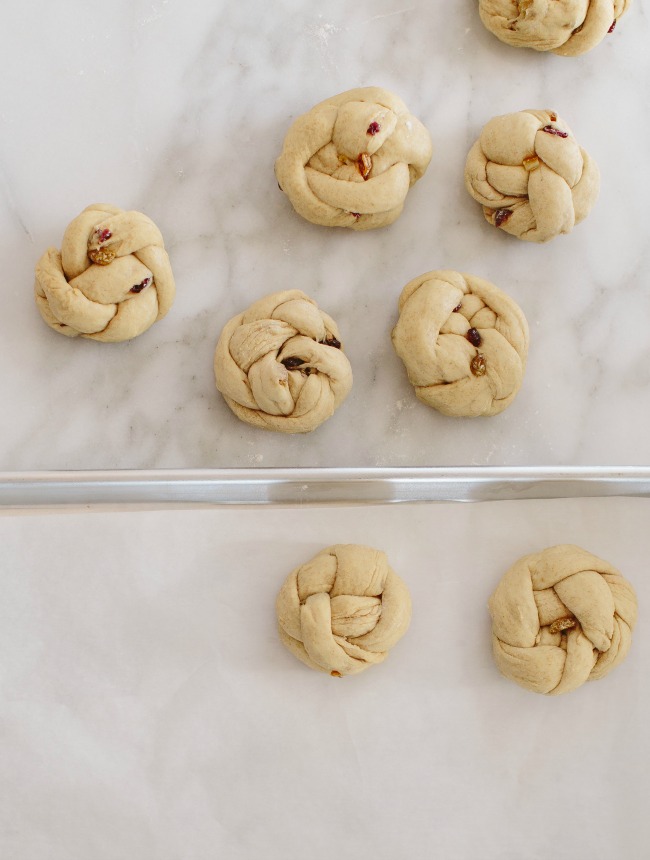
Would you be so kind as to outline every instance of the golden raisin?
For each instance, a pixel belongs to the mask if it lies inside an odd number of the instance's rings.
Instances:
[[[359,154],[358,161],[358,166],[362,177],[365,181],[372,169],[372,160],[369,154],[364,152]]]
[[[93,263],[103,266],[108,265],[115,259],[115,252],[109,249],[103,249],[98,249],[88,251],[88,256]]]
[[[576,626],[576,622],[575,618],[571,617],[566,617],[557,620],[550,625],[549,630],[551,634],[555,634],[564,630],[572,628]]]
[[[486,360],[484,354],[478,353],[472,360],[470,364],[470,368],[473,375],[480,377],[486,374],[487,370]]]

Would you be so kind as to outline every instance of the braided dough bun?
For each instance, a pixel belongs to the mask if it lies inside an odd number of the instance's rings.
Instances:
[[[294,122],[286,136],[281,154],[274,165],[279,186],[288,196],[295,210],[307,220],[316,224],[364,230],[386,226],[395,221],[401,213],[409,189],[424,173],[431,159],[432,147],[429,133],[398,97],[380,88],[369,87],[351,90],[324,101]]]
[[[336,323],[318,307],[315,302],[298,289],[271,294],[256,302],[246,311],[230,320],[223,329],[216,348],[214,366],[217,387],[232,410],[240,419],[257,427],[289,433],[304,433],[313,430],[330,417],[347,396],[352,386],[352,371],[348,360],[343,352]]]
[[[489,607],[492,618],[493,648],[496,663],[503,675],[534,692],[555,695],[574,690],[587,681],[602,678],[626,657],[631,643],[631,634],[637,619],[637,601],[633,588],[612,565],[576,546],[559,545],[520,559],[507,571],[489,601]]]
[[[578,56],[590,50],[599,44],[608,32],[612,32],[617,21],[630,5],[630,0],[543,0],[479,0],[479,14],[486,28],[502,41],[514,47],[526,47],[541,51],[548,51],[565,56]]]
[[[480,137],[468,154],[465,169],[465,184],[470,195],[481,204],[487,221],[515,237],[529,241],[546,242],[562,233],[568,233],[587,216],[599,195],[600,175],[597,165],[577,143],[569,127],[552,111],[525,110],[492,119],[482,130]]]
[[[447,415],[471,417],[496,415],[508,407],[515,397],[522,383],[528,353],[529,335],[527,322],[519,306],[508,296],[491,283],[475,276],[451,271],[433,271],[414,279],[404,287],[399,300],[399,319],[391,335],[395,350],[404,363],[418,399]]]
[[[281,640],[291,652],[309,667],[338,676],[356,674],[374,664],[383,662],[389,651],[407,631],[411,617],[411,599],[406,585],[389,566],[384,552],[360,545],[336,545],[323,550],[310,561],[293,571],[287,578],[277,598],[276,608]]]
[[[175,290],[174,278],[160,231],[148,217],[139,212],[127,211],[109,205],[95,204],[85,209],[65,230],[60,253],[54,247],[47,250],[36,266],[35,297],[38,308],[45,322],[56,331],[69,337],[79,336],[107,342],[117,342],[131,339],[142,333],[167,314],[174,300]]]

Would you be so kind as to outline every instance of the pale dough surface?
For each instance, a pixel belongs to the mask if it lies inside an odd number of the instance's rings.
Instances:
[[[64,234],[61,251],[50,247],[36,265],[35,300],[43,319],[54,330],[69,337],[81,337],[108,342],[124,341],[136,337],[166,315],[174,300],[175,286],[169,258],[165,250],[162,235],[151,219],[137,211],[127,211],[105,204],[95,204],[88,207],[70,223]]]
[[[485,26],[502,41],[514,47],[526,47],[541,51],[548,51],[565,56],[578,56],[597,46],[609,32],[630,5],[630,0],[479,0],[479,14]]]
[[[337,325],[312,299],[298,289],[269,295],[253,304],[249,309],[230,320],[223,329],[215,351],[214,368],[217,387],[232,410],[240,419],[257,427],[289,433],[303,433],[311,431],[332,415],[350,392],[352,384],[352,372],[350,364],[342,349]]]
[[[287,578],[277,598],[276,608],[281,640],[293,654],[310,667],[337,676],[356,674],[375,664],[383,662],[391,649],[408,629],[411,617],[411,599],[406,585],[391,568],[384,552],[364,546],[351,544],[331,546],[291,573]]]
[[[433,271],[418,277],[405,286],[399,300],[399,319],[392,333],[393,346],[405,365],[409,378],[419,399],[447,415],[472,417],[496,415],[511,404],[522,384],[528,352],[529,332],[524,314],[514,300],[488,281],[475,276],[451,271]]]
[[[488,602],[492,618],[493,650],[498,669],[507,677],[533,692],[555,695],[574,690],[587,681],[602,678],[625,658],[630,648],[632,632],[637,621],[637,600],[633,588],[611,564],[576,546],[558,545],[519,559],[506,573]]]
[[[381,88],[367,87],[351,90],[323,101],[293,123],[285,138],[282,151],[275,164],[275,173],[281,189],[289,198],[295,210],[312,223],[328,226],[348,227],[357,231],[387,226],[399,217],[410,187],[424,174],[433,153],[429,132],[397,96]]]
[[[465,167],[465,184],[470,195],[482,205],[485,218],[491,224],[520,239],[537,242],[546,242],[561,234],[565,234],[586,217],[596,201],[600,187],[600,175],[596,163],[578,143],[567,124],[551,110],[525,110],[493,118],[485,125],[479,138],[469,152]]]

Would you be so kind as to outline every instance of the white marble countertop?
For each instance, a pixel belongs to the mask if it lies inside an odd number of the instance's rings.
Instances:
[[[474,2],[359,0],[321,5],[298,1],[230,3],[193,0],[114,1],[108,9],[74,0],[55,5],[29,1],[4,8],[0,60],[4,83],[0,109],[2,312],[0,316],[0,469],[271,466],[573,464],[650,463],[650,306],[647,201],[650,75],[648,9],[637,1],[601,47],[575,60],[510,49],[482,28]],[[435,154],[426,176],[410,193],[403,216],[391,227],[365,234],[315,227],[297,217],[276,185],[272,167],[290,120],[329,95],[360,85],[382,85],[396,92],[431,131]],[[531,351],[523,389],[509,410],[493,419],[447,419],[417,401],[389,341],[400,290],[410,278],[435,268],[454,268],[489,278],[517,298],[531,324]],[[212,354],[223,323],[257,298],[289,286],[308,291],[339,323],[356,378],[352,395],[332,419],[308,437],[291,437],[254,430],[235,419],[213,387]],[[66,224],[87,204],[100,201],[145,211],[164,234],[177,280],[178,297],[169,317],[129,344],[109,345],[60,337],[45,327],[32,301],[33,265],[47,246],[59,243]],[[517,241],[490,228],[462,185],[466,151],[491,116],[529,107],[555,109],[601,166],[602,194],[590,217],[571,234],[540,247]]]

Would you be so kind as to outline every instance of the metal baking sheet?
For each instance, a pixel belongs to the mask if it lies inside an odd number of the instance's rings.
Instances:
[[[0,794],[1,798],[0,856],[15,860],[114,860],[118,858],[265,860],[412,860],[517,860],[647,858],[650,737],[647,732],[650,656],[646,609],[650,600],[648,498],[548,498],[504,500],[503,493],[608,489],[633,493],[643,486],[635,480],[535,484],[501,483],[498,503],[358,504],[374,483],[366,476],[354,493],[356,504],[341,504],[341,482],[325,475],[337,504],[292,504],[218,505],[214,482],[181,498],[202,499],[201,508],[179,509],[175,483],[155,492],[164,509],[133,510],[131,505],[6,508],[0,517],[3,576],[0,606]],[[506,568],[519,556],[558,542],[576,542],[616,564],[637,588],[641,612],[628,659],[610,675],[561,698],[545,698],[523,690],[499,676],[492,660],[486,600]],[[305,668],[278,642],[273,600],[288,571],[336,541],[364,543],[382,548],[411,591],[414,609],[411,628],[382,665],[340,681]],[[35,487],[56,487],[58,500],[92,498],[77,476],[70,476],[71,497],[43,478]],[[94,498],[128,499],[129,480],[116,492]],[[395,475],[400,497],[414,485]],[[133,485],[140,493],[150,485],[143,474]],[[424,477],[423,489],[441,488]],[[114,489],[119,476],[104,479]]]
[[[491,501],[515,499],[627,496],[650,497],[650,467],[555,468],[551,467],[474,467],[469,468],[371,469],[268,469],[32,472],[0,473],[0,507],[53,507],[61,505],[140,505],[321,504],[390,503],[461,501]]]

